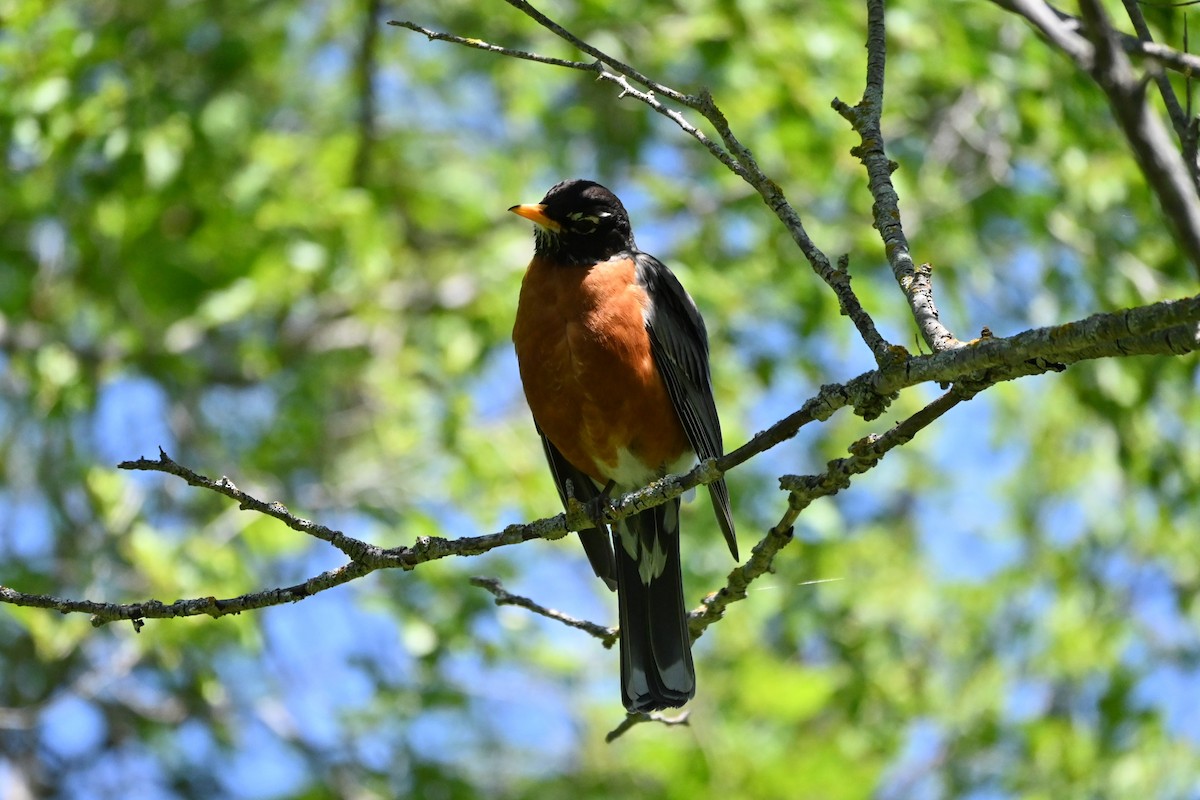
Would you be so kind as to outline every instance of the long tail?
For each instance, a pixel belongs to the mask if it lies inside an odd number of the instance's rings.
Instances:
[[[616,555],[619,608],[622,701],[629,711],[650,711],[684,705],[695,693],[695,678],[682,585],[679,543],[679,499],[636,515],[614,525],[613,542]]]

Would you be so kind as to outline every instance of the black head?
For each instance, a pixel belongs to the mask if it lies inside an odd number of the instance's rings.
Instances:
[[[635,246],[627,213],[620,200],[604,186],[588,180],[567,180],[552,187],[539,204],[516,205],[508,210],[535,222],[535,251],[538,255],[571,264],[584,264],[607,259],[619,253],[632,250]]]

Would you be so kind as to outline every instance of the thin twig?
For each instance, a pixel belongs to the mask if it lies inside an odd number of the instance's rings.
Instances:
[[[1025,18],[1049,41],[1078,64],[1089,63],[1092,56],[1092,46],[1079,32],[1079,20],[1061,12],[1041,0],[992,0],[998,5]]]
[[[505,0],[512,6],[528,16],[544,28],[573,46],[577,49],[610,66],[616,71],[642,85],[653,92],[667,97],[681,104],[690,106],[693,99],[667,86],[657,83],[630,65],[604,52],[578,37],[555,22],[524,0]]]
[[[605,71],[600,74],[600,79],[611,82],[621,87],[622,91],[619,97],[630,96],[641,101],[676,124],[680,129],[703,145],[710,153],[735,174],[744,179],[749,179],[744,166],[719,144],[690,123],[681,113],[663,105],[656,97],[654,91],[643,92],[631,86],[626,76],[616,75]]]
[[[1184,111],[1166,75],[1156,71],[1152,76],[1159,90],[1173,125],[1182,142],[1185,135],[1188,122]],[[1139,41],[1146,43],[1153,43],[1153,37],[1148,25],[1141,11],[1139,0],[1121,0]]]
[[[224,476],[217,480],[201,475],[177,463],[160,447],[157,461],[144,458],[118,463],[118,469],[163,472],[181,478],[190,485],[210,490],[236,501],[242,510],[250,510],[273,517],[295,530],[329,543],[340,550],[352,560],[373,564],[385,558],[384,550],[325,526],[294,515],[279,501],[263,501],[241,490],[228,478]]]
[[[616,728],[609,732],[605,738],[605,743],[611,743],[620,737],[637,724],[653,722],[668,726],[689,725],[689,711],[684,711],[674,716],[667,716],[659,712],[648,713],[644,712],[629,713]]]
[[[784,225],[813,270],[835,293],[843,310],[861,305],[850,288],[849,282],[835,269],[826,255],[810,238],[798,213],[787,199],[782,188],[759,167],[750,150],[740,142],[709,91],[705,89],[694,97],[689,97],[691,107],[701,113],[713,126],[742,169],[734,171],[758,192],[764,202]]]
[[[849,255],[844,253],[839,259],[836,272],[840,276],[838,280],[846,283],[845,291],[839,291],[840,286],[835,286],[835,291],[838,295],[841,307],[839,312],[849,318],[874,356],[877,364],[882,367],[898,358],[906,358],[909,354],[902,348],[891,344],[880,334],[873,320],[863,307],[854,292],[850,290]]]
[[[497,579],[476,576],[470,579],[470,584],[484,589],[494,595],[496,605],[511,605],[520,607],[573,628],[583,631],[599,639],[605,648],[610,648],[619,640],[617,629],[610,628],[585,620],[580,620],[553,609],[547,608],[526,597],[509,593]]]
[[[478,39],[459,36],[429,29],[407,20],[388,20],[388,25],[405,28],[424,35],[431,41],[443,41],[510,57],[556,66],[590,72],[600,72],[603,66],[598,62],[582,62],[549,57],[526,51],[501,46]]]
[[[407,20],[390,20],[388,24],[418,32],[433,40],[457,44],[501,55],[595,74],[598,80],[612,83],[621,89],[620,97],[629,96],[642,102],[661,115],[669,119],[688,135],[695,139],[728,168],[741,176],[743,168],[722,146],[689,122],[680,112],[665,105],[657,99],[657,93],[682,103],[679,92],[650,81],[638,81],[648,86],[648,91],[640,90],[630,84],[630,75],[641,75],[637,71],[589,46],[587,52],[599,53],[604,57],[591,62],[575,61],[549,57],[526,51],[506,47],[474,38],[470,38],[434,31]],[[605,68],[605,62],[614,66],[615,72]],[[567,32],[568,40],[574,43],[575,38]]]

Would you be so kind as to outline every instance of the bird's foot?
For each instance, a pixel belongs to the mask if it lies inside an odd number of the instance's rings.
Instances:
[[[612,508],[610,495],[615,483],[611,481],[599,494],[586,501],[581,501],[576,497],[573,484],[568,479],[566,487],[565,507],[568,523],[575,529],[584,529],[582,522],[585,518],[594,527],[605,529],[605,519]]]
[[[611,494],[616,484],[611,479],[599,494],[584,504],[584,508],[590,519],[599,527],[605,525],[605,518],[612,509],[612,501]]]

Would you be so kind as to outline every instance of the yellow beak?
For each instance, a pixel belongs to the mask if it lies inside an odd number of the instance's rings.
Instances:
[[[533,222],[539,226],[552,232],[557,233],[562,232],[562,225],[545,215],[545,206],[542,204],[521,204],[508,208],[509,211],[527,219]]]

